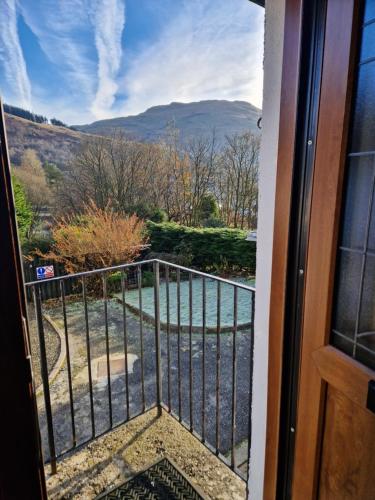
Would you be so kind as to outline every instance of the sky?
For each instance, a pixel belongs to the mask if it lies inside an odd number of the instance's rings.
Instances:
[[[0,0],[0,92],[5,102],[28,109],[49,118],[55,117],[71,125],[89,123],[100,119],[137,114],[155,105],[211,99],[245,100],[261,108],[262,98],[264,9],[246,0]]]

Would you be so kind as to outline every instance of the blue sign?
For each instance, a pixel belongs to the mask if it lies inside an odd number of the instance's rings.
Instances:
[[[49,265],[47,266],[41,266],[36,268],[37,279],[39,280],[46,279],[54,277],[54,269],[53,265]]]

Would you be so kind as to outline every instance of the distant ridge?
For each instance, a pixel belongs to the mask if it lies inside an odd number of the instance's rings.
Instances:
[[[97,121],[89,125],[76,126],[79,131],[64,127],[30,121],[13,115],[6,114],[6,122],[11,161],[13,165],[19,165],[24,151],[29,148],[34,149],[43,163],[48,161],[56,164],[63,171],[84,142],[94,135],[111,135],[114,130],[123,132],[131,138],[146,142],[155,142],[164,136],[168,125],[172,123],[180,130],[182,139],[210,136],[214,128],[218,142],[223,143],[225,136],[243,132],[249,130],[255,133],[259,133],[256,123],[262,111],[245,101],[204,101],[185,104],[181,103],[173,103],[166,105],[155,106],[136,116]]]
[[[200,102],[185,103],[173,102],[167,105],[160,105],[152,107],[137,115],[97,121],[86,125],[75,125],[74,128],[83,132],[100,135],[110,135],[115,131],[121,131],[133,139],[149,142],[154,142],[163,137],[168,126],[172,124],[180,131],[182,140],[210,135],[214,129],[218,141],[222,142],[226,135],[243,132],[249,130],[258,134],[257,121],[261,115],[261,110],[249,103],[244,101],[210,100],[198,101]]]
[[[16,166],[20,164],[23,153],[27,149],[34,149],[42,163],[47,162],[51,162],[57,165],[60,169],[64,170],[72,159],[74,155],[79,149],[82,143],[91,137],[86,134],[78,131],[74,131],[68,128],[47,124],[35,123],[26,119],[11,115],[6,114],[6,126],[11,163]]]

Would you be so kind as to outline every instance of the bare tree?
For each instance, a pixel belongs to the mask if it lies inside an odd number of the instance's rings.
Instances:
[[[249,133],[227,137],[224,150],[220,151],[214,130],[210,137],[181,142],[178,131],[170,125],[162,142],[155,144],[146,144],[130,140],[122,134],[116,134],[109,138],[97,137],[86,142],[71,164],[60,192],[62,205],[73,212],[79,211],[91,200],[100,208],[104,208],[110,203],[113,208],[122,213],[138,212],[138,207],[153,207],[165,210],[170,220],[189,225],[200,225],[200,208],[203,200],[208,196],[214,196],[219,203],[222,219],[226,224],[241,228],[254,226],[257,212],[257,193],[259,140]]]
[[[260,143],[260,139],[249,132],[240,135],[226,136],[226,146],[221,159],[221,167],[218,171],[220,177],[217,182],[219,189],[220,202],[222,209],[222,213],[227,225],[231,225],[242,228],[246,227],[252,227],[256,221],[257,213],[258,179],[258,162]]]

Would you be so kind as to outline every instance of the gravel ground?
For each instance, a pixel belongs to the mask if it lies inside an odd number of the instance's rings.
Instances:
[[[78,444],[92,438],[92,427],[87,354],[85,317],[82,303],[71,301],[67,308],[67,315],[72,381],[74,416],[74,429],[72,425],[67,366],[66,360],[50,387],[54,433],[57,456],[72,448],[74,430]],[[126,442],[124,435],[116,438],[118,430],[87,445],[82,451],[63,462],[62,474],[51,478],[53,498],[92,498],[93,490],[97,493],[110,486],[119,477],[125,477],[123,462],[115,456],[111,459],[116,439],[120,439],[120,444]],[[95,300],[88,303],[89,332],[93,379],[94,432],[96,436],[110,429],[109,400],[109,389],[107,376],[97,377],[98,361],[105,359],[106,349],[103,302]],[[192,343],[192,407],[190,413],[189,398],[189,373],[190,357],[189,334],[181,334],[180,343],[181,397],[181,415],[188,424],[191,412],[194,431],[202,433],[202,334],[193,334]],[[191,478],[190,469],[194,476],[200,477],[198,471],[204,469],[204,477],[215,477],[215,470],[232,475],[231,471],[221,463],[218,470],[218,459],[170,417],[160,420],[165,427],[159,429],[159,437],[162,442],[169,442],[170,436],[184,458],[194,443],[199,444],[199,452],[193,453],[193,463],[184,467],[177,453],[169,452],[166,444],[161,446]],[[237,464],[240,465],[246,456],[248,427],[250,347],[250,331],[237,331],[237,393],[236,434]],[[231,445],[232,351],[232,334],[223,332],[220,337],[221,350],[220,365],[220,429],[219,448],[221,453],[227,455]],[[139,319],[128,312],[127,317],[128,354],[134,359],[129,374],[129,416],[133,417],[142,413],[140,326]],[[211,445],[215,445],[216,413],[216,377],[217,341],[215,334],[206,335],[205,375],[206,379],[206,439]],[[143,328],[144,354],[143,358],[144,372],[145,407],[155,406],[155,335],[153,326],[144,322]],[[111,361],[124,353],[122,305],[114,300],[108,300],[108,341]],[[112,425],[120,424],[127,419],[125,380],[123,374],[111,374]],[[178,375],[178,334],[170,334],[170,401],[173,412],[178,412],[179,406]],[[140,438],[145,451],[144,456],[126,474],[142,469],[156,460],[159,446],[155,440],[158,433],[151,435],[144,441]],[[161,331],[163,391],[163,402],[168,405],[167,335]],[[43,397],[38,397],[38,405],[41,431],[45,458],[49,457]],[[63,330],[61,307],[48,307],[48,313],[59,330]],[[136,421],[143,421],[144,415],[134,419],[121,428],[138,442]],[[86,472],[89,463],[93,466],[92,478],[87,483],[90,493],[86,493],[86,476],[82,477],[81,466]],[[235,493],[218,496],[223,490],[222,486],[210,498],[242,498]],[[206,469],[206,458],[202,458],[202,450],[215,461],[211,468]],[[69,496],[72,487],[83,488],[82,496]],[[180,434],[189,436],[189,441],[179,444]],[[103,460],[105,473],[100,472]],[[65,484],[68,476],[72,485]],[[216,480],[212,480],[212,489]],[[245,453],[239,452],[242,447]]]
[[[38,334],[36,324],[34,307],[31,304],[28,309],[30,344],[32,358],[34,381],[35,387],[37,388],[42,384],[40,366],[40,355]],[[44,327],[46,351],[47,359],[48,371],[51,372],[60,354],[60,338],[56,331],[50,326],[48,322],[44,321]]]
[[[92,438],[85,325],[82,304],[72,302],[67,309],[75,420],[77,443]],[[180,344],[181,400],[181,413],[183,420],[189,424],[191,414],[193,429],[202,435],[202,384],[203,378],[202,335],[193,333],[192,346],[192,407],[190,412],[189,395],[190,342],[188,334],[181,334]],[[89,303],[89,320],[90,342],[93,378],[93,394],[95,435],[105,431],[110,427],[108,377],[95,378],[97,360],[105,359],[106,352],[105,329],[103,323],[103,307],[99,300]],[[231,447],[232,395],[232,336],[229,332],[220,335],[221,353],[220,357],[219,426],[219,449],[222,454],[227,454]],[[250,355],[249,331],[237,331],[237,376],[236,445],[240,444],[248,435],[249,380]],[[56,453],[60,454],[72,446],[72,434],[66,361],[50,388],[55,432]],[[216,378],[217,342],[216,335],[206,335],[205,382],[205,431],[206,439],[213,447],[216,443]],[[129,374],[129,417],[142,414],[141,350],[138,318],[128,313],[127,319],[128,353],[134,357],[135,361]],[[154,327],[143,323],[144,354],[143,359],[145,407],[150,408],[156,404],[155,367],[155,346]],[[108,303],[108,334],[111,357],[124,354],[122,312],[122,306],[111,299]],[[126,404],[126,390],[124,374],[111,375],[111,392],[113,424],[120,423],[127,419]],[[179,413],[178,360],[178,334],[170,334],[170,404],[173,412]],[[166,333],[161,333],[163,390],[163,402],[167,405],[169,401]],[[49,456],[46,437],[43,401],[40,397],[39,406],[45,457]],[[57,326],[63,328],[60,309],[48,311]]]
[[[51,476],[46,473],[49,499],[67,499],[88,500],[108,489],[119,484],[163,457],[169,457],[189,477],[193,484],[197,485],[209,499],[224,500],[239,500],[245,498],[245,483],[240,479],[223,464],[196,439],[164,411],[161,418],[157,418],[155,409],[123,425],[58,463],[57,475]]]

